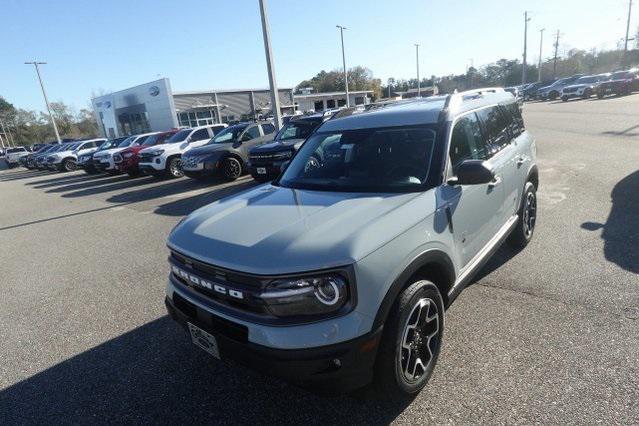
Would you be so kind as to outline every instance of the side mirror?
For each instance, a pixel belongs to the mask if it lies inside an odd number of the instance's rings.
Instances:
[[[245,142],[251,140],[252,138],[249,134],[245,133],[246,134],[243,134],[240,140],[240,142]]]
[[[288,160],[284,162],[280,165],[280,173],[282,173],[287,169],[290,164],[290,160]]]
[[[457,167],[456,176],[449,179],[448,182],[449,185],[470,185],[487,184],[495,179],[494,173],[487,163],[482,160],[465,160]]]

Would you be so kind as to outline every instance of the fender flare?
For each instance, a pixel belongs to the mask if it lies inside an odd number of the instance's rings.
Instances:
[[[425,266],[430,265],[436,265],[440,271],[444,272],[446,282],[440,283],[436,283],[440,289],[444,303],[448,308],[448,292],[452,287],[455,281],[455,270],[453,262],[450,258],[444,251],[437,249],[429,249],[417,255],[413,259],[408,265],[395,279],[388,290],[379,308],[375,317],[372,329],[376,329],[384,324],[394,304],[402,290],[410,284],[409,279]]]

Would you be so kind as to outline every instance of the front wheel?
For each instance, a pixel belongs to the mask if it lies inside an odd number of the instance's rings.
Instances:
[[[179,157],[175,157],[170,159],[167,165],[167,173],[169,177],[178,178],[184,176],[184,173],[181,167],[181,160]]]
[[[518,211],[519,218],[516,226],[513,230],[508,239],[508,243],[515,248],[524,248],[532,239],[535,228],[537,216],[537,209],[536,188],[531,182],[527,182],[524,189],[522,201],[519,212]]]
[[[63,161],[61,168],[62,171],[68,172],[76,170],[76,163],[74,160],[70,159],[67,159]]]
[[[427,383],[434,369],[441,349],[444,327],[444,309],[442,297],[436,285],[428,280],[420,280],[413,283],[401,293],[389,316],[389,320],[384,327],[384,331],[375,367],[375,377],[380,390],[386,394],[391,393],[407,396],[418,393]]]
[[[235,180],[241,176],[242,172],[242,165],[238,159],[233,157],[228,157],[223,160],[221,167],[223,176],[225,180],[230,181]]]
[[[561,99],[563,102],[567,102],[569,98],[567,98],[569,97],[565,95],[561,97]]]
[[[597,93],[597,98],[600,99],[602,99],[604,97],[604,93],[600,92]]]

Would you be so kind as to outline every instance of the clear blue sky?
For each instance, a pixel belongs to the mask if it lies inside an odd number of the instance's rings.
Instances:
[[[43,110],[44,106],[33,68],[23,65],[24,61],[35,59],[49,61],[42,69],[50,101],[62,100],[77,109],[87,106],[93,91],[114,91],[152,80],[159,76],[170,78],[174,91],[209,89],[264,87],[268,84],[257,0],[191,0],[187,1],[153,0],[2,0],[0,38],[3,42],[0,58],[0,95],[20,108]],[[316,1],[270,0],[268,5],[277,78],[279,87],[291,87],[323,70],[341,68],[338,23],[349,28],[345,35],[348,66],[364,65],[385,82],[388,77],[409,78],[414,76],[414,43],[421,43],[421,74],[425,76],[464,72],[472,57],[476,67],[503,58],[520,57],[523,43],[523,10],[530,9],[529,58],[534,62],[538,56],[539,28],[546,27],[544,56],[550,56],[552,46],[551,33],[560,28],[563,34],[560,52],[572,48],[612,48],[625,34],[627,0],[393,0],[324,0]],[[637,3],[631,27],[633,33],[639,24],[639,7]]]

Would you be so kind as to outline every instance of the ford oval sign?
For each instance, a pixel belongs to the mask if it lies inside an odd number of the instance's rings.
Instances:
[[[160,90],[158,86],[151,86],[149,89],[149,94],[152,96],[157,96],[160,92]]]

